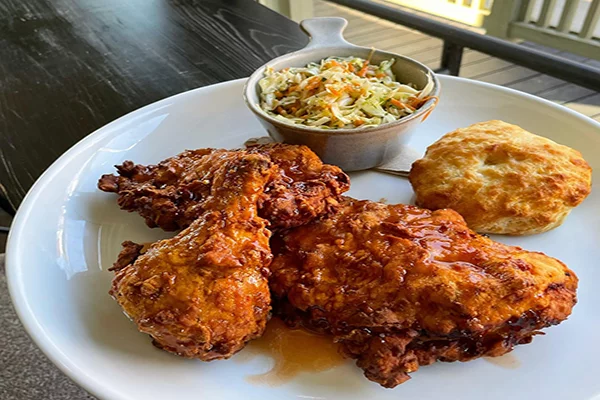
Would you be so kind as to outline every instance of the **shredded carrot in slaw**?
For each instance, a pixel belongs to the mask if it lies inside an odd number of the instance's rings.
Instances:
[[[372,126],[394,121],[413,113],[427,101],[433,88],[431,76],[422,91],[409,84],[403,84],[397,81],[391,69],[395,59],[386,60],[377,65],[367,60],[355,57],[346,58],[327,58],[318,63],[311,63],[304,67],[293,67],[278,71],[268,68],[259,83],[261,90],[261,108],[276,118],[291,124],[300,124],[327,129],[350,128]]]

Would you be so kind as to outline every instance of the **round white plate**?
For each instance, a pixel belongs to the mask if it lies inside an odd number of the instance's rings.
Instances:
[[[107,293],[113,273],[106,271],[114,260],[124,239],[147,243],[170,235],[147,227],[139,216],[118,210],[115,195],[99,192],[95,185],[101,174],[114,172],[113,165],[129,159],[139,163],[154,163],[189,148],[214,147],[234,148],[242,146],[246,138],[265,135],[261,127],[242,102],[243,79],[186,92],[135,111],[86,137],[57,160],[33,186],[16,215],[8,242],[7,269],[9,287],[18,315],[35,342],[65,373],[90,392],[105,399],[272,399],[293,398],[316,399],[529,399],[599,399],[600,391],[598,373],[600,318],[600,245],[600,195],[597,191],[573,211],[563,226],[544,234],[527,237],[496,237],[500,241],[543,252],[565,261],[580,276],[579,301],[570,319],[560,325],[546,330],[547,336],[537,336],[532,344],[520,346],[512,353],[517,365],[510,368],[483,359],[465,363],[439,363],[419,369],[408,382],[390,391],[368,381],[352,363],[321,373],[306,373],[283,385],[272,387],[248,383],[247,376],[269,370],[270,359],[259,357],[243,364],[235,359],[208,363],[180,358],[154,348],[146,335],[140,334]],[[447,132],[482,120],[501,119],[580,150],[595,170],[600,168],[600,124],[572,111],[532,96],[488,84],[440,75],[444,91],[439,107],[415,134],[412,146],[420,151]],[[364,172],[352,174],[351,196],[393,202],[411,202],[412,192],[407,180],[381,173]]]

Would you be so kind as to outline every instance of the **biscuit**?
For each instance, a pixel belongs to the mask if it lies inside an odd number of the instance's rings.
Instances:
[[[545,232],[560,225],[572,209],[583,201],[591,191],[591,168],[578,151],[531,133],[517,126],[496,120],[479,123],[450,132],[429,147],[424,157],[412,164],[409,178],[416,195],[417,206],[432,209],[451,208],[460,213],[472,229],[481,233],[523,235]]]

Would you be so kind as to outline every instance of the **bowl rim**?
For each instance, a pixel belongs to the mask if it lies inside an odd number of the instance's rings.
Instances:
[[[251,90],[256,90],[256,86],[258,82],[258,77],[263,74],[265,70],[270,64],[282,61],[298,55],[307,55],[313,53],[321,52],[328,49],[335,50],[339,50],[340,46],[321,46],[317,47],[306,47],[297,51],[280,56],[270,60],[255,70],[250,76],[246,82],[243,92],[243,97],[246,104],[255,115],[269,123],[280,128],[291,128],[300,131],[305,134],[334,135],[348,135],[360,133],[368,133],[401,125],[425,115],[425,119],[437,104],[438,99],[433,98],[428,100],[418,109],[413,113],[409,115],[392,122],[384,123],[376,126],[353,128],[323,129],[297,124],[286,123],[271,116],[257,104],[250,100],[250,94]],[[371,51],[375,53],[384,53],[392,56],[397,59],[402,59],[412,63],[429,75],[433,81],[433,88],[430,96],[439,97],[440,91],[440,83],[434,71],[430,68],[415,59],[396,53],[390,52],[372,47],[358,46],[350,43],[342,48],[350,51],[354,50]],[[315,57],[315,61],[320,61],[323,57]]]

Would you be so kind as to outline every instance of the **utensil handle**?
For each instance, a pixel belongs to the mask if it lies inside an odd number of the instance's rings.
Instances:
[[[340,45],[348,46],[350,44],[343,38],[343,31],[349,23],[344,18],[336,17],[321,17],[317,18],[313,18],[303,20],[299,23],[302,30],[309,35],[311,40],[304,49],[326,47],[334,47]]]

